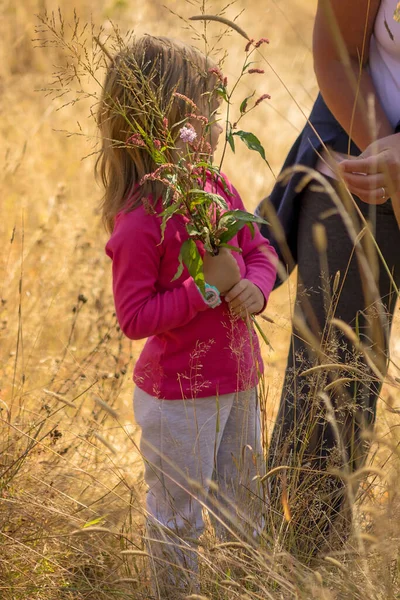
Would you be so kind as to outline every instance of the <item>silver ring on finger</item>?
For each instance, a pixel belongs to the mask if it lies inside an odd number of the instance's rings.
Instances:
[[[385,187],[382,186],[380,189],[382,190],[382,194],[381,199],[383,200],[387,198],[387,195]]]

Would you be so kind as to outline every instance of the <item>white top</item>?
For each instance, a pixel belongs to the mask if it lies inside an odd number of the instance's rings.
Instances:
[[[398,4],[398,0],[382,0],[377,15],[374,27],[374,32],[371,38],[369,68],[377,94],[392,126],[394,129],[400,120],[400,24],[393,18],[395,10]]]

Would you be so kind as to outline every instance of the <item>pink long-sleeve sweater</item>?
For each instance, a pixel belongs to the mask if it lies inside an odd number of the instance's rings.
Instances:
[[[121,328],[127,337],[135,340],[148,338],[134,369],[134,380],[137,386],[151,395],[161,399],[176,400],[187,398],[198,398],[244,390],[255,386],[263,368],[257,336],[242,319],[232,316],[225,301],[215,309],[208,307],[186,268],[178,280],[172,282],[178,267],[178,258],[181,246],[188,236],[183,216],[174,217],[168,221],[163,241],[161,242],[161,218],[156,214],[152,214],[142,205],[131,212],[122,212],[117,216],[114,230],[106,246],[106,252],[113,262],[113,288],[116,311]],[[247,225],[230,241],[230,245],[242,248],[242,253],[233,253],[239,265],[242,278],[247,278],[259,287],[267,301],[275,280],[276,270],[272,261],[277,255],[267,240],[263,238],[256,227],[254,239]],[[225,178],[232,196],[226,193],[221,182],[207,181],[205,189],[221,195],[232,209],[245,210],[240,196]]]

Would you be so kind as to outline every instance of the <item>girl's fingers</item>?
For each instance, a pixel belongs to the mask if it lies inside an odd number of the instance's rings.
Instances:
[[[231,308],[232,309],[245,304],[248,303],[249,299],[251,298],[252,294],[251,290],[247,289],[246,289],[242,292],[232,300],[230,302],[228,301]]]
[[[237,309],[234,311],[232,311],[233,314],[242,318],[245,318],[251,312],[245,307],[243,306],[239,308],[241,309]]]
[[[244,302],[240,302],[230,303],[229,306],[230,311],[235,314],[243,314],[241,313],[247,310],[247,306],[251,304],[250,303],[243,301]]]
[[[356,188],[360,190],[374,191],[381,188],[385,186],[385,177],[383,173],[380,173],[372,175],[363,175],[352,173],[344,173],[344,179],[347,184],[350,188]]]
[[[239,298],[241,294],[245,291],[245,287],[244,280],[240,280],[236,285],[225,294],[225,300],[229,303],[233,302],[234,301]]]
[[[250,299],[250,301],[245,302],[235,307],[230,306],[230,308],[231,312],[242,317],[246,316],[248,314],[252,314],[256,312],[258,312],[258,305],[255,301]]]
[[[246,311],[248,310],[247,306],[249,306],[245,303],[243,303],[234,307],[230,306],[230,312],[237,315],[241,315]]]
[[[253,314],[259,311],[258,306],[256,303],[252,303],[247,309],[247,310],[249,314]]]

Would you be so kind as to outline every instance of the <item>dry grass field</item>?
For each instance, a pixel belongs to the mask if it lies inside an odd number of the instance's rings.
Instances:
[[[2,0],[0,7],[0,127],[2,164],[0,178],[0,242],[0,497],[0,600],[34,600],[147,598],[147,577],[142,555],[143,470],[137,447],[138,434],[132,415],[132,368],[143,344],[124,339],[116,324],[111,293],[110,263],[103,251],[107,238],[97,212],[102,190],[93,177],[95,132],[87,100],[62,108],[63,99],[53,99],[40,90],[49,86],[54,68],[63,58],[60,48],[41,48],[34,42],[37,14],[61,8],[67,25],[72,22],[74,6],[82,23],[91,19],[100,26],[111,20],[124,30],[193,39],[186,18],[201,11],[197,0],[76,0],[74,4],[63,0]],[[353,598],[392,600],[400,597],[400,512],[398,504],[399,447],[398,418],[400,392],[385,387],[378,417],[379,445],[374,446],[374,476],[368,499],[358,517],[360,522],[353,556],[341,562],[340,556],[313,571],[279,556],[265,566],[269,578],[263,595],[230,586],[209,586],[206,598],[338,599]],[[245,9],[238,22],[254,38],[269,37],[270,43],[263,52],[268,62],[263,77],[242,82],[239,98],[256,85],[260,94],[269,93],[272,98],[249,116],[245,128],[258,134],[274,173],[278,172],[284,158],[304,122],[317,92],[310,49],[315,0],[240,0],[225,9],[230,19]],[[290,334],[293,280],[273,294],[266,313],[275,324],[262,323],[274,350],[264,347],[268,401],[268,422],[272,425],[279,398]],[[258,155],[238,148],[236,155],[227,154],[224,170],[238,188],[249,211],[272,189],[273,177]],[[231,32],[218,45],[227,51],[224,73],[234,80],[243,57],[244,41]],[[400,363],[400,329],[397,317],[392,340],[393,362]],[[207,4],[209,14],[223,9],[224,1],[216,0]],[[218,26],[209,25],[210,40],[221,30]],[[137,554],[120,554],[133,549]]]

